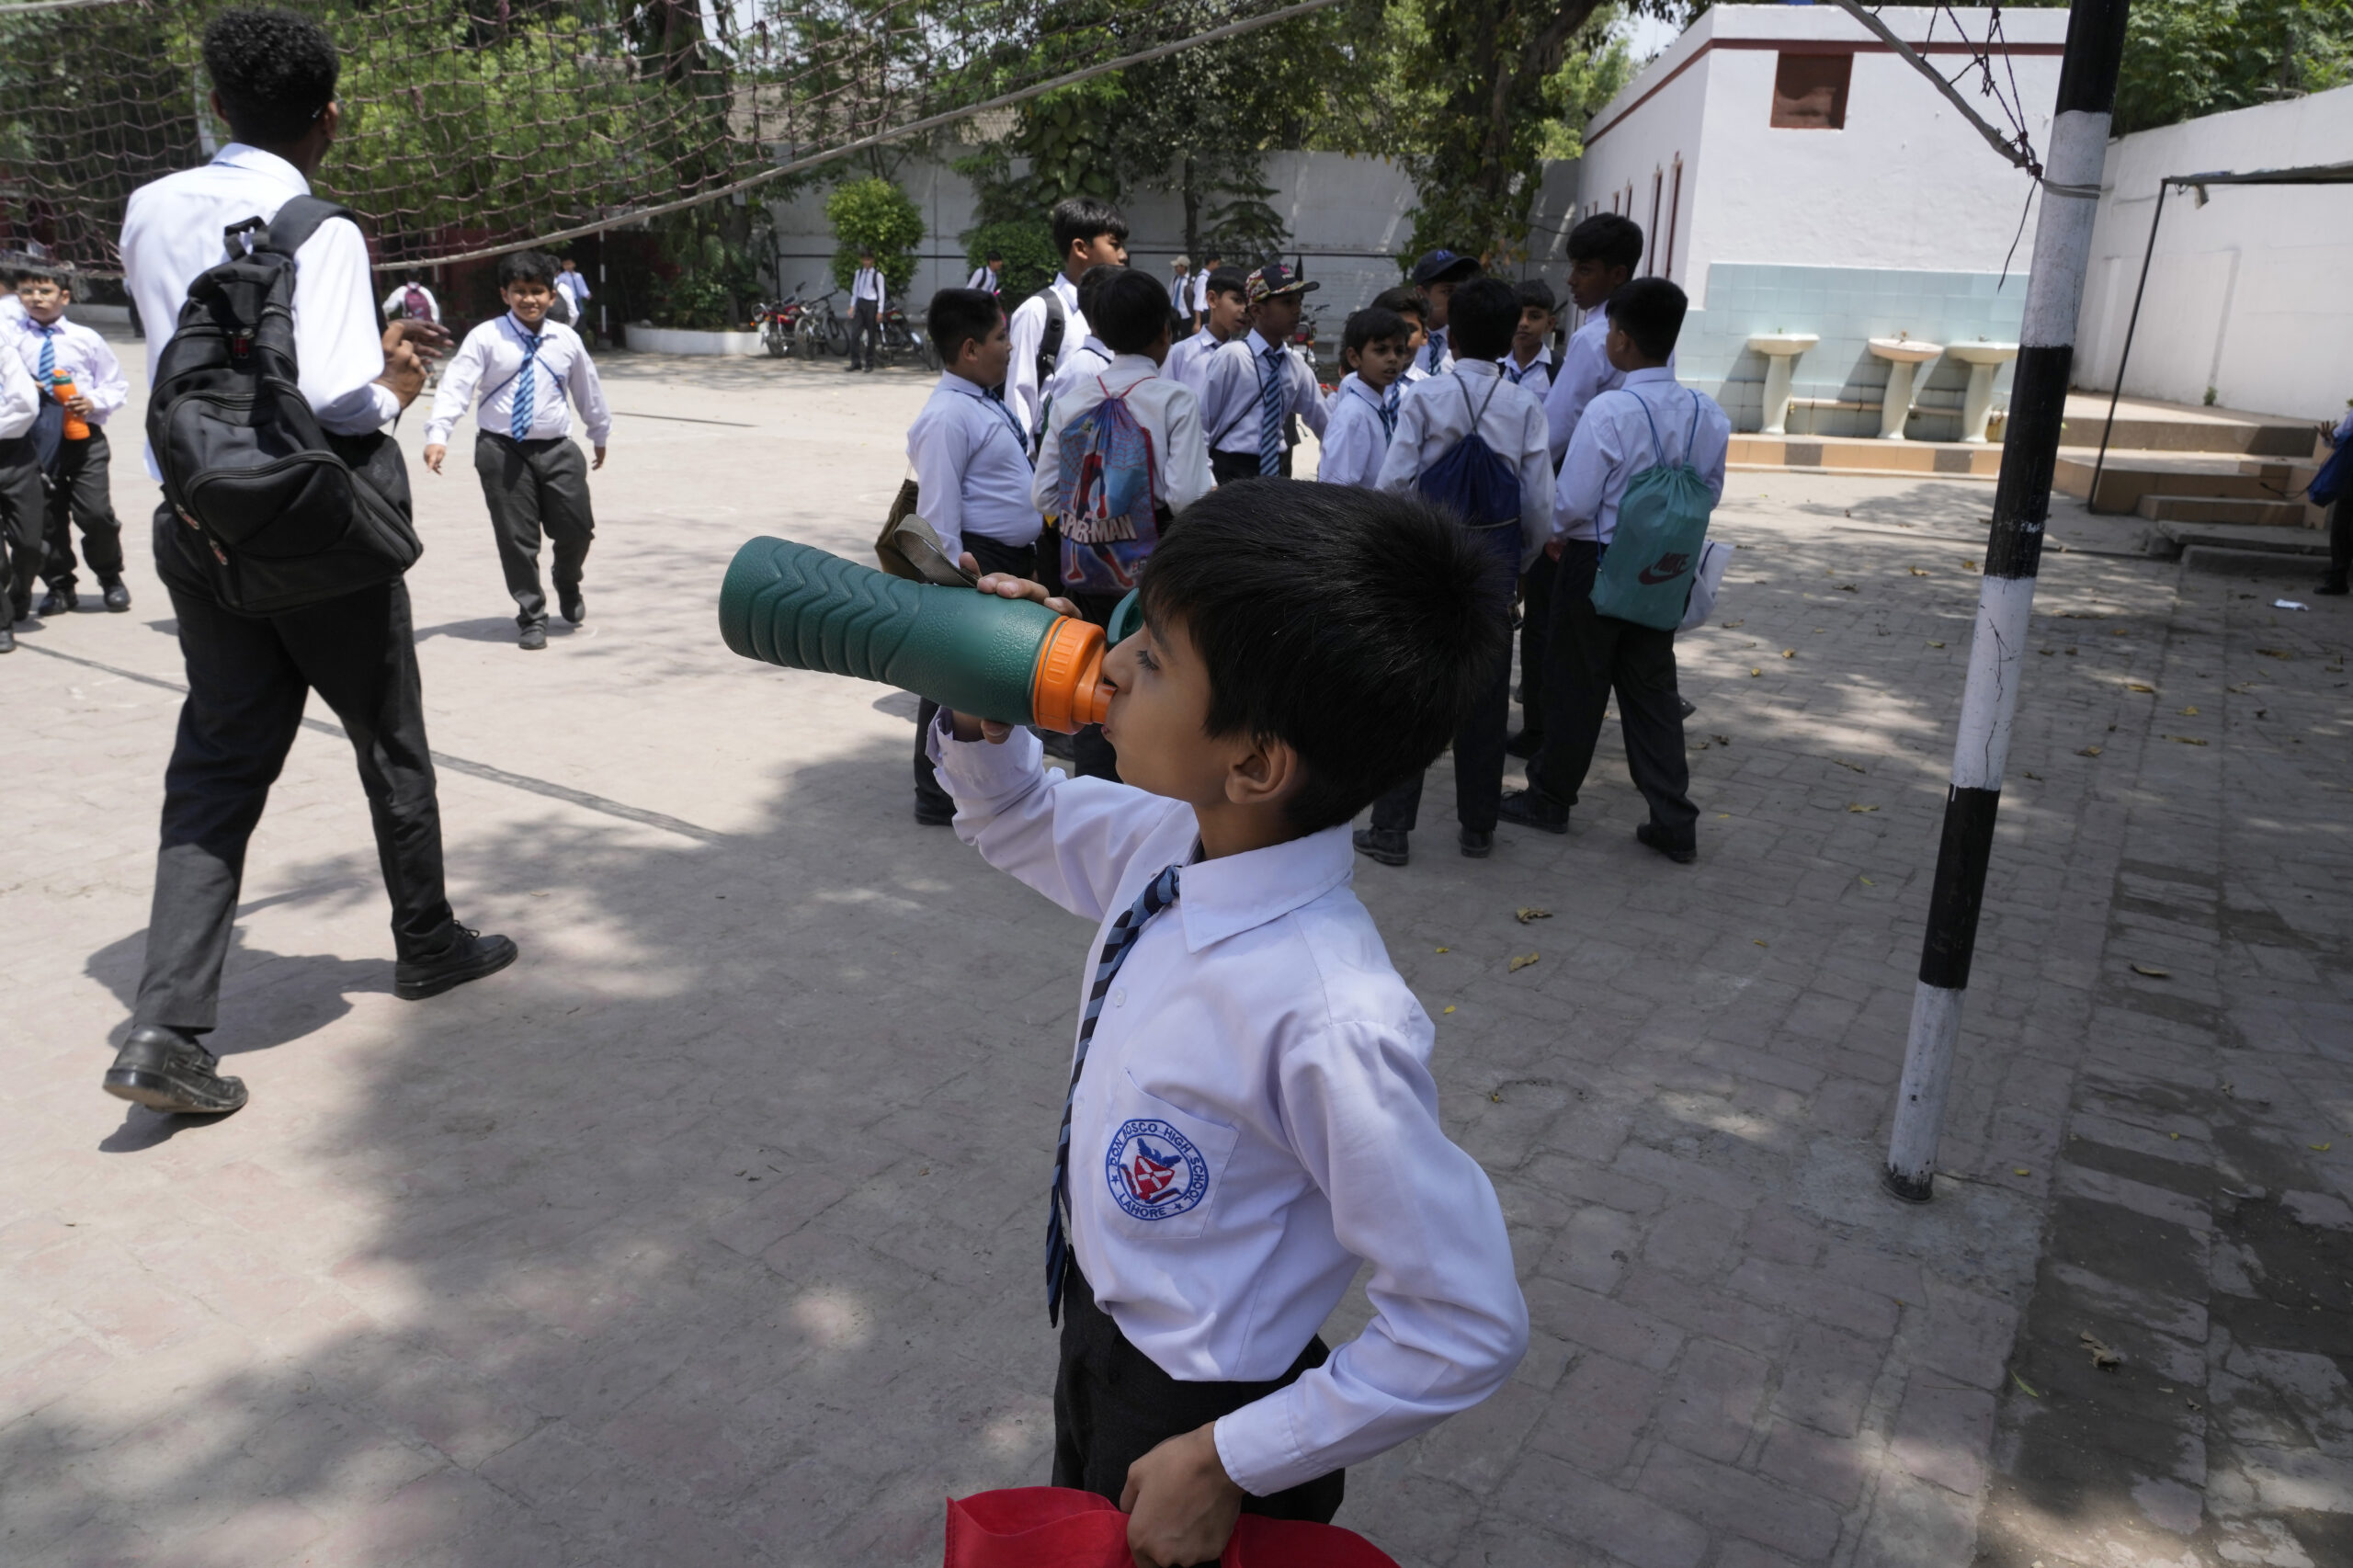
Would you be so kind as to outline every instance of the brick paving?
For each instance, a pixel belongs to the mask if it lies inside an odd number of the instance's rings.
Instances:
[[[255,845],[217,1041],[256,1097],[216,1127],[129,1112],[95,1087],[136,977],[177,672],[167,603],[135,548],[131,616],[78,616],[23,638],[0,687],[20,817],[0,875],[21,1108],[0,1151],[0,1293],[16,1328],[0,1360],[0,1555],[12,1564],[920,1563],[936,1561],[942,1496],[1045,1477],[1052,1344],[1035,1297],[1032,1201],[1066,1060],[1085,929],[907,819],[912,701],[870,687],[746,665],[720,647],[710,613],[720,566],[746,534],[783,532],[858,557],[897,481],[918,378],[618,358],[587,627],[519,654],[471,476],[415,476],[428,553],[412,580],[460,913],[524,944],[514,971],[422,1006],[397,1003],[363,802],[330,719],[299,741]],[[1492,1172],[1510,1219],[1536,1334],[1527,1362],[1488,1404],[1354,1473],[1342,1517],[1408,1564],[1919,1565],[2345,1561],[2345,1301],[2326,1296],[2353,1194],[2347,983],[2345,608],[2272,614],[2267,587],[2102,553],[2048,558],[1935,1204],[1900,1206],[1876,1187],[1927,902],[1990,485],[1744,473],[1717,526],[1741,547],[1718,620],[1683,646],[1702,859],[1674,869],[1632,844],[1639,807],[1612,736],[1566,841],[1504,829],[1495,860],[1466,863],[1432,830],[1402,871],[1363,865],[1357,882],[1440,1031],[1435,1065],[1449,1128]],[[2072,1347],[2087,1326],[2126,1357],[2107,1374]],[[117,505],[148,509],[126,460]]]

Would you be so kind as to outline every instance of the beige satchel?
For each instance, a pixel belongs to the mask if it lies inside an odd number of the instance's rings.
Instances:
[[[938,547],[937,532],[917,513],[920,497],[917,481],[911,475],[904,480],[873,546],[881,569],[886,574],[911,581],[943,585],[974,585],[978,578],[947,557]]]

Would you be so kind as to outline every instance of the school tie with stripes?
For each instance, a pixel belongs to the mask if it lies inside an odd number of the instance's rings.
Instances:
[[[543,340],[544,334],[522,335],[525,348],[523,362],[517,375],[510,418],[510,436],[517,442],[527,439],[533,422],[536,378],[534,374],[536,357]]]
[[[54,325],[44,324],[36,328],[41,335],[37,373],[42,392],[53,391],[56,364],[56,350],[55,340],[58,329]]]
[[[1173,864],[1165,868],[1115,922],[1105,938],[1077,1040],[1075,1058],[1059,1129],[1046,1239],[1046,1263],[1050,1324],[1058,1323],[1069,1245],[1063,1221],[1063,1193],[1068,1175],[1071,1126],[1075,1093],[1108,992],[1145,924],[1175,902],[1177,895],[1180,867]]]
[[[1379,415],[1384,429],[1385,439],[1393,439],[1400,404],[1400,392],[1397,383],[1392,382],[1386,390],[1379,406]]]
[[[1278,475],[1282,453],[1282,419],[1284,408],[1284,349],[1277,344],[1265,350],[1266,365],[1261,374],[1261,418],[1258,450],[1260,474]]]

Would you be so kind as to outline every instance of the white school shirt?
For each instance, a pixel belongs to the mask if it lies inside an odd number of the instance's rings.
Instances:
[[[1145,355],[1117,355],[1098,372],[1075,378],[1054,394],[1033,481],[1032,498],[1039,512],[1054,512],[1059,506],[1062,437],[1070,426],[1100,405],[1108,396],[1125,393],[1128,409],[1151,440],[1154,461],[1153,486],[1154,500],[1179,513],[1213,487],[1197,400],[1190,390],[1167,376]]]
[[[1728,415],[1712,399],[1677,383],[1671,369],[1661,366],[1627,373],[1621,386],[1596,396],[1585,409],[1558,478],[1555,509],[1564,537],[1608,544],[1613,536],[1619,504],[1632,476],[1657,464],[1662,452],[1666,462],[1690,461],[1717,500],[1722,498],[1730,431]]]
[[[1396,382],[1381,393],[1365,385],[1357,372],[1348,372],[1332,398],[1330,415],[1322,440],[1318,461],[1317,481],[1370,487],[1375,484],[1392,437],[1380,414],[1386,395],[1403,393]]]
[[[2331,436],[2331,443],[2332,447],[2344,445],[2347,440],[2353,440],[2353,410],[2349,410],[2346,415],[2336,427]]]
[[[472,330],[445,366],[425,433],[426,444],[446,443],[451,428],[483,390],[475,418],[479,430],[499,437],[510,437],[514,403],[525,365],[526,333],[510,312]],[[571,435],[571,403],[576,403],[592,447],[606,447],[612,422],[599,379],[582,339],[574,329],[551,319],[543,319],[539,347],[529,365],[535,390],[527,440],[565,438]]]
[[[1033,437],[1041,432],[1044,420],[1043,399],[1036,362],[1047,324],[1047,307],[1040,293],[1022,301],[1013,312],[1008,324],[1011,355],[1004,400]],[[1058,272],[1047,286],[1062,302],[1066,318],[1055,366],[1064,364],[1090,335],[1090,328],[1078,305],[1075,285]]]
[[[592,290],[584,273],[574,270],[559,270],[555,279],[555,287],[566,294],[577,311],[578,307],[592,296]]]
[[[1528,391],[1541,402],[1549,393],[1554,368],[1554,358],[1550,344],[1540,345],[1538,354],[1523,368],[1508,351],[1495,362],[1507,379]]]
[[[247,217],[273,218],[287,199],[310,193],[307,180],[284,158],[233,141],[210,164],[157,179],[131,193],[119,244],[127,286],[145,327],[149,384],[195,278],[226,259],[223,229]],[[322,223],[297,251],[292,308],[300,390],[327,432],[352,436],[375,431],[398,417],[401,403],[390,388],[376,383],[385,369],[385,358],[365,241],[356,224],[339,217]],[[161,478],[150,450],[149,472]]]
[[[1545,398],[1549,444],[1555,465],[1562,463],[1583,412],[1595,396],[1623,384],[1627,376],[1608,362],[1606,347],[1608,326],[1606,312],[1598,310],[1571,336]],[[1665,369],[1672,376],[1677,365],[1672,353]]]
[[[1051,425],[1056,402],[1079,380],[1098,374],[1110,364],[1114,356],[1107,345],[1089,334],[1076,351],[1064,356],[1047,385],[1043,404],[1044,422]]]
[[[411,286],[404,283],[387,294],[380,303],[380,308],[389,320],[396,311],[404,310],[405,299]],[[442,318],[438,300],[429,289],[419,283],[415,289],[425,298],[426,306],[426,314],[420,319],[438,324]]]
[[[1520,486],[1523,570],[1552,538],[1555,506],[1542,405],[1533,394],[1506,381],[1491,362],[1455,361],[1450,374],[1429,378],[1408,390],[1403,396],[1396,430],[1375,483],[1380,490],[1411,492],[1420,475],[1471,433],[1472,415],[1478,415],[1478,433],[1497,456],[1516,468]]]
[[[12,440],[26,435],[35,423],[40,407],[40,397],[30,372],[17,355],[0,352],[0,440]],[[13,330],[6,317],[0,315],[0,331]]]
[[[877,268],[864,267],[855,273],[851,290],[853,302],[870,299],[876,303],[878,316],[885,302],[884,279]]]
[[[88,397],[93,406],[88,422],[101,426],[126,403],[128,381],[110,346],[94,330],[62,316],[47,332],[28,315],[0,328],[29,373],[37,369],[45,335],[53,344],[54,368],[69,372],[77,392]]]
[[[1205,396],[1208,359],[1225,340],[1219,338],[1205,326],[1173,345],[1162,373],[1191,389],[1198,402]]]
[[[1189,313],[1194,291],[1192,276],[1188,273],[1173,275],[1167,291],[1172,308],[1180,318]]]
[[[966,379],[944,371],[906,435],[906,451],[918,483],[917,512],[937,532],[943,551],[952,562],[962,554],[964,535],[974,534],[1017,548],[1035,542],[1041,529],[1041,518],[1031,498],[1032,473],[1027,438],[1006,405]]]
[[[0,296],[0,327],[5,327],[26,318],[26,312],[20,299],[13,291]]]
[[[998,290],[999,281],[995,270],[983,266],[974,269],[965,287],[972,289],[984,290],[993,294]]]
[[[1208,292],[1210,271],[1205,267],[1194,275],[1190,298],[1191,308],[1195,312],[1205,315],[1208,308]]]
[[[1283,377],[1281,394],[1286,414],[1297,414],[1321,441],[1327,429],[1329,410],[1313,372],[1300,355],[1282,345],[1278,354],[1255,327],[1243,337],[1228,341],[1208,358],[1202,406],[1211,450],[1255,454],[1258,451],[1263,377],[1271,369]]]
[[[1248,853],[1196,862],[1199,825],[1190,807],[1120,784],[1045,771],[1036,735],[1020,729],[1002,745],[957,742],[938,724],[926,742],[958,808],[953,829],[987,860],[1067,910],[1102,924],[1082,959],[1081,991],[1090,991],[1104,931],[1169,864],[1183,864],[1176,901],[1142,929],[1105,999],[1072,1106],[1068,1188],[1071,1246],[1096,1298],[1131,1344],[1178,1381],[1267,1381],[1282,1376],[1368,1263],[1371,1322],[1317,1369],[1215,1422],[1214,1442],[1229,1477],[1261,1497],[1387,1451],[1498,1389],[1526,1350],[1527,1315],[1500,1208],[1487,1175],[1441,1131],[1429,1062],[1433,1024],[1392,965],[1371,917],[1351,891],[1352,852],[1346,824]],[[1127,1185],[1145,1153],[1178,1166],[1156,1200]],[[1046,1121],[1035,1144],[1042,1176],[1051,1170]]]

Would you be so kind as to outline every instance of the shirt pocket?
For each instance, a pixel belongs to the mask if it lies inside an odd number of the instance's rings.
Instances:
[[[1108,1201],[1108,1222],[1113,1233],[1140,1243],[1194,1239],[1204,1233],[1239,1139],[1238,1129],[1178,1107],[1140,1087],[1130,1074],[1120,1074],[1104,1146],[1097,1151],[1097,1176]]]

